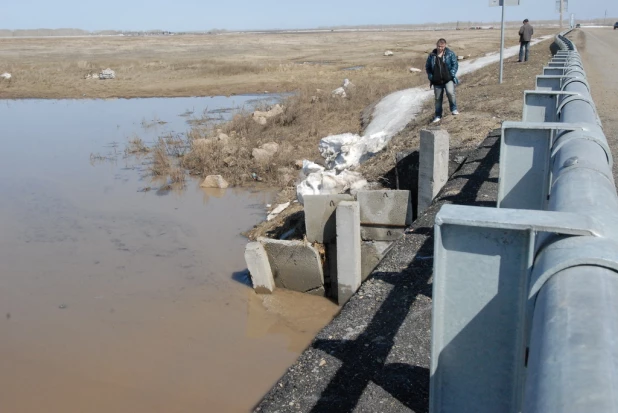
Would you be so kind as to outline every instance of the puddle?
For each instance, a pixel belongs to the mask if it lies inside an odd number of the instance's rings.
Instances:
[[[362,65],[357,65],[359,66],[355,66],[347,67],[340,70],[344,71],[356,71],[361,70],[366,66]]]
[[[184,191],[169,191],[159,197],[156,190],[142,191],[147,187],[157,188],[146,174],[142,160],[123,156],[124,147],[132,135],[152,143],[162,134],[184,133],[190,120],[213,111],[227,117],[232,113],[221,109],[241,107],[256,96],[235,97],[74,101],[0,101],[1,150],[0,211],[0,397],[3,411],[24,413],[81,411],[86,412],[248,412],[294,360],[321,327],[329,321],[338,308],[325,299],[282,291],[264,297],[255,295],[250,287],[243,256],[246,240],[238,234],[265,218],[265,205],[272,202],[274,193],[239,190],[203,190],[197,181],[189,180]],[[91,154],[98,154],[102,159],[92,162]]]

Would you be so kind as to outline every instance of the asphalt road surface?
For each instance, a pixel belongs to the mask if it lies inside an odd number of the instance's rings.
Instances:
[[[577,43],[579,52],[582,57],[592,96],[603,126],[604,132],[612,152],[614,160],[613,172],[614,180],[618,183],[618,60],[618,31],[607,28],[591,29],[583,29],[585,41]]]

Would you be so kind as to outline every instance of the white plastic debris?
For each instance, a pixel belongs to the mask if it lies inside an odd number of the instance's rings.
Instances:
[[[276,207],[269,213],[267,217],[267,221],[269,221],[273,219],[283,211],[290,205],[290,202],[287,202],[283,204],[280,204]]]
[[[393,56],[394,54],[391,50],[387,50],[384,52],[384,56]]]
[[[302,173],[306,176],[307,176],[313,173],[319,172],[323,172],[325,169],[324,167],[313,162],[307,160],[303,160]]]
[[[6,72],[2,74],[1,73],[0,77],[6,80],[10,80],[12,77],[12,75],[10,73]]]
[[[421,72],[421,69],[415,68],[416,67],[412,67],[408,69],[410,70],[409,71],[413,73],[416,73]]]
[[[340,87],[331,92],[331,95],[334,97],[340,97],[345,98],[347,95],[345,89],[346,88]]]
[[[108,68],[103,70],[99,73],[99,78],[100,80],[111,79],[115,79],[115,73],[112,69]]]
[[[338,174],[333,170],[317,172],[308,175],[297,187],[297,198],[300,203],[304,205],[304,196],[318,194],[336,194],[348,191],[358,191],[366,186],[367,182],[360,173],[346,170]]]

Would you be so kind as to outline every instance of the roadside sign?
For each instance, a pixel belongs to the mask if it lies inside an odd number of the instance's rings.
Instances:
[[[568,0],[562,0],[562,11],[561,8],[561,2],[560,0],[556,0],[555,4],[556,10],[556,12],[562,12],[560,11],[567,12],[568,12]]]
[[[489,0],[489,5],[490,7],[499,6],[519,6],[520,4],[520,0]]]

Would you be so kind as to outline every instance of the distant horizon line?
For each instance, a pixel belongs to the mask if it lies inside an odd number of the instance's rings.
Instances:
[[[440,23],[436,22],[432,22],[403,24],[371,24],[320,26],[303,28],[279,28],[259,29],[255,28],[249,29],[228,29],[222,28],[179,30],[157,29],[111,29],[89,30],[86,29],[65,27],[61,28],[43,28],[9,29],[0,28],[0,32],[41,31],[76,31],[93,34],[105,32],[125,33],[154,32],[179,33],[201,33],[224,32],[234,33],[251,32],[301,31],[329,30],[346,29],[370,29],[399,28],[408,28],[432,26],[438,26],[438,27],[450,25],[456,27],[463,24],[462,28],[469,26],[478,27],[479,25],[486,26],[499,26],[501,22],[497,21],[458,20]],[[616,17],[595,17],[584,19],[575,19],[579,22],[606,21],[610,22],[616,19]],[[536,24],[559,24],[559,18],[553,19],[536,20]],[[520,23],[521,21],[519,19],[505,21],[506,24]],[[568,17],[563,21],[568,22]]]

